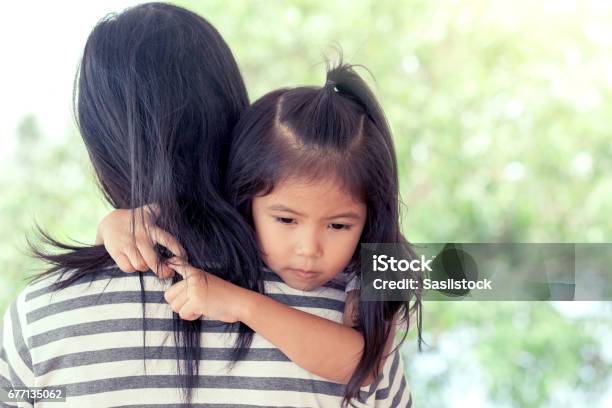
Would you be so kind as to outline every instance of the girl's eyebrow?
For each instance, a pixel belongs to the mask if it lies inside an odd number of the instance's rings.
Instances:
[[[333,216],[327,217],[328,221],[330,219],[341,218],[345,218],[349,219],[360,220],[361,218],[357,213],[353,212],[347,212],[343,213],[337,214]]]
[[[305,216],[305,215],[288,207],[281,204],[273,204],[265,208],[269,209],[267,210],[288,212],[300,216]],[[325,218],[328,220],[338,218],[346,218],[356,220],[360,220],[361,218],[357,213],[353,212],[345,212],[341,213]]]
[[[305,216],[305,215],[281,204],[275,204],[267,207],[265,208],[269,209],[267,210],[288,212],[299,216]]]

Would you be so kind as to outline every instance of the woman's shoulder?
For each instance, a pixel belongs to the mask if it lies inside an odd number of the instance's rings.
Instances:
[[[164,282],[151,272],[141,273],[145,290],[141,288],[139,273],[124,273],[115,266],[84,273],[70,270],[46,275],[28,284],[17,296],[11,305],[24,324],[28,326],[29,335],[34,336],[48,332],[51,327],[56,328],[99,320],[126,317],[138,317],[142,315],[142,295],[147,303],[147,314],[158,314],[164,318],[171,317],[171,310],[152,306],[166,304],[163,296],[164,290],[171,286],[171,282]],[[63,286],[68,280],[72,281],[68,284]]]
[[[387,407],[391,406],[398,407],[412,407],[412,401],[411,390],[406,378],[405,372],[400,349],[396,348],[387,358],[381,371],[375,381],[369,386],[361,388],[361,396],[368,406],[383,407]]]
[[[26,302],[42,299],[55,302],[78,296],[98,293],[110,290],[134,290],[140,288],[139,273],[124,273],[115,265],[85,272],[75,270],[63,270],[43,276],[30,283],[23,289],[22,293]],[[151,272],[146,272],[142,274],[144,280],[156,287],[162,288],[171,285],[163,281]]]

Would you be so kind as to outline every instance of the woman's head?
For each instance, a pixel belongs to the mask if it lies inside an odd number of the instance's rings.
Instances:
[[[237,213],[222,196],[222,174],[226,167],[232,129],[248,102],[247,92],[236,62],[229,48],[215,28],[200,16],[184,8],[162,3],[146,3],[106,17],[95,26],[86,42],[76,89],[76,107],[79,127],[104,194],[112,205],[119,208],[134,208],[154,203],[161,209],[156,223],[176,237],[186,250],[191,264],[218,274],[235,283],[249,287],[257,287],[257,260],[246,260],[258,247],[244,238],[247,227]]]
[[[359,242],[399,242],[398,181],[396,159],[390,131],[380,106],[368,87],[350,65],[340,65],[328,71],[324,87],[305,87],[277,90],[262,97],[246,110],[234,132],[227,178],[228,197],[253,222],[268,265],[283,277],[290,274],[274,268],[282,268],[320,271],[326,264],[325,257],[331,252],[337,254],[351,245],[349,257],[344,256],[340,271],[353,258]],[[278,253],[278,259],[270,259],[266,241],[284,242],[285,253]],[[288,205],[291,190],[296,198]],[[338,248],[339,241],[346,241],[342,248]],[[305,255],[305,246],[312,252]],[[331,262],[336,268],[341,264]],[[350,217],[338,217],[344,213]]]
[[[237,65],[229,48],[214,27],[201,17],[183,8],[161,3],[148,3],[131,8],[119,14],[111,14],[98,23],[87,40],[80,68],[76,91],[78,124],[104,193],[113,206],[120,208],[132,208],[156,201],[163,208],[174,205],[196,188],[218,189],[220,168],[224,167],[225,149],[230,131],[248,102],[247,93]]]

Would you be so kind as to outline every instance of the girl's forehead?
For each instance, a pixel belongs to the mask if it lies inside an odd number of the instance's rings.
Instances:
[[[279,197],[283,196],[294,197],[299,197],[310,200],[319,197],[328,197],[332,196],[336,198],[341,198],[350,201],[355,201],[353,195],[334,177],[329,177],[314,179],[315,180],[295,177],[291,177],[286,179],[280,180],[275,185],[270,194]]]
[[[335,212],[339,209],[347,210],[348,209],[358,213],[365,212],[365,205],[357,199],[348,191],[334,178],[329,178],[314,180],[309,180],[297,178],[290,178],[278,182],[270,193],[255,199],[262,205],[270,209],[279,209],[285,207],[297,212],[304,213],[325,215],[326,213]]]

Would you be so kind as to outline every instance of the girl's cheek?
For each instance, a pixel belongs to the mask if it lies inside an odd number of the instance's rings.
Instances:
[[[260,251],[263,257],[267,260],[273,261],[274,255],[281,249],[280,244],[282,244],[282,240],[280,240],[273,234],[264,234],[259,237],[259,245]]]
[[[274,250],[274,236],[277,235],[277,231],[275,229],[275,225],[267,222],[261,222],[256,225],[256,230],[257,242],[261,253],[265,256],[269,256],[270,252]]]

